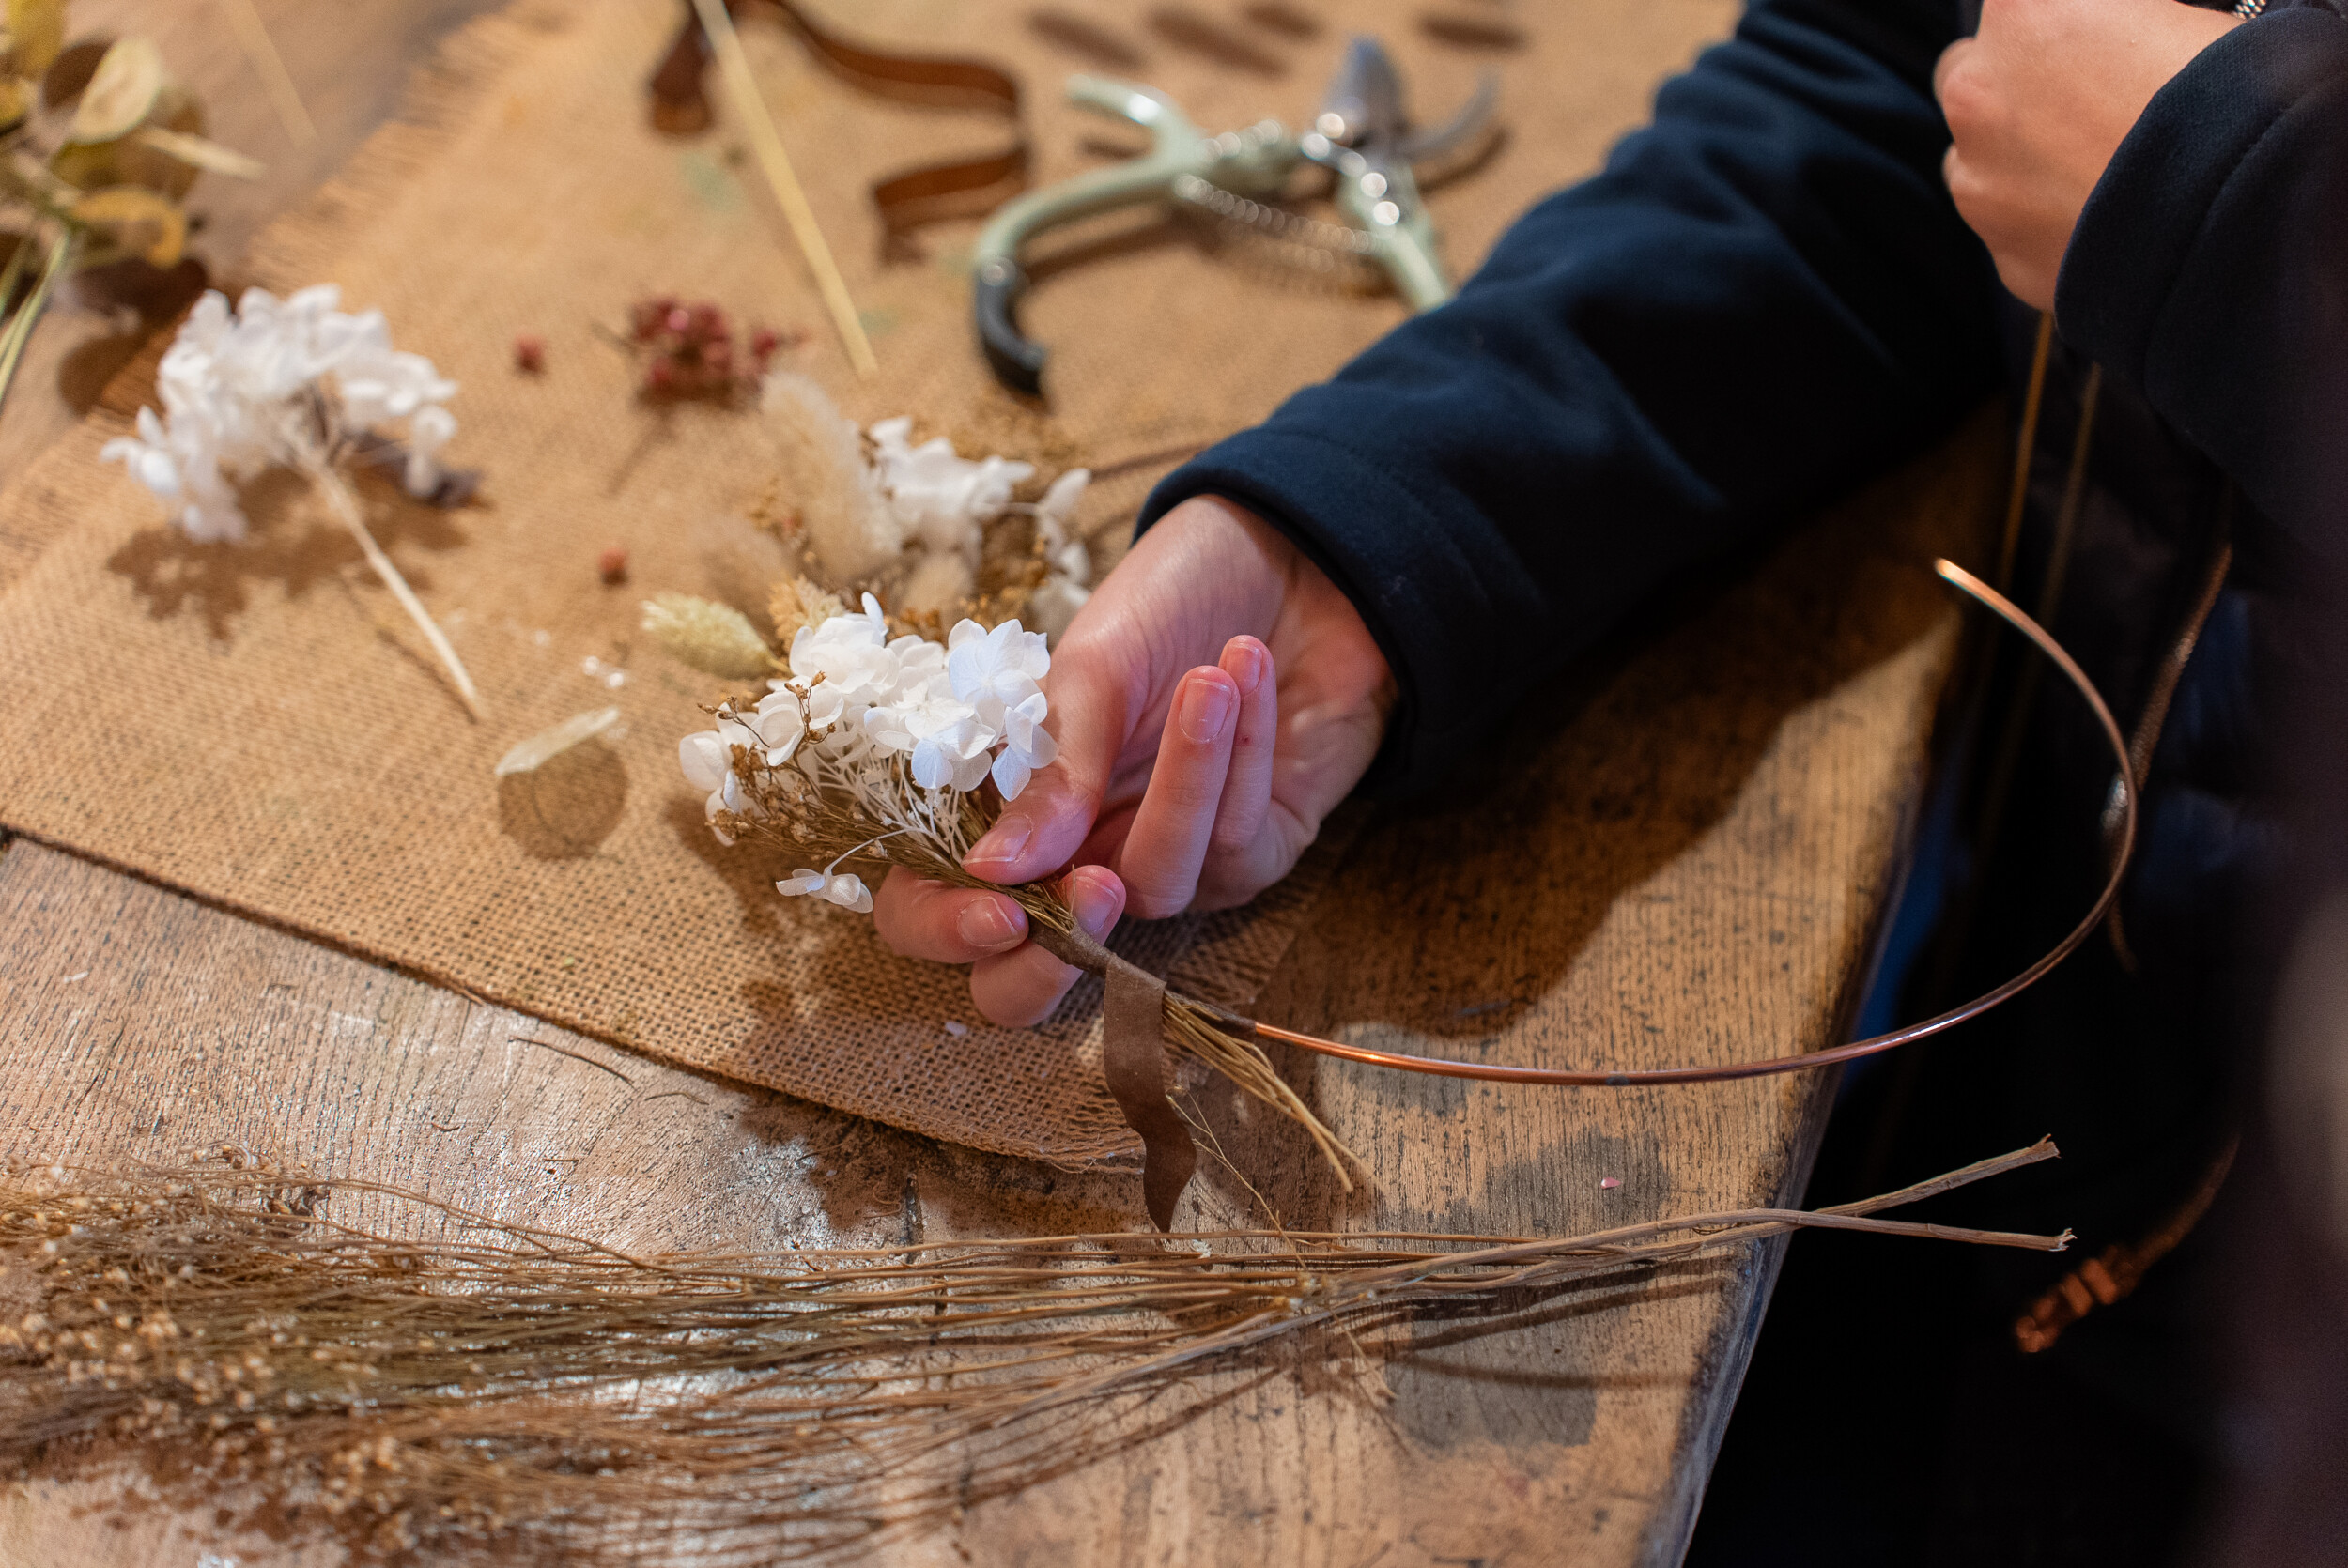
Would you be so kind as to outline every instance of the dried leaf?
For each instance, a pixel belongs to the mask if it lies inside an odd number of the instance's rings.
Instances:
[[[165,85],[166,73],[160,49],[152,40],[135,37],[119,39],[108,49],[76,107],[70,140],[79,143],[108,142],[126,135],[147,118]]]
[[[196,168],[248,180],[263,178],[267,172],[265,163],[200,136],[148,125],[136,131],[133,139]]]
[[[564,752],[605,732],[620,720],[621,709],[611,706],[577,715],[558,725],[532,736],[515,746],[499,761],[494,771],[498,777],[532,772]]]
[[[112,40],[103,38],[85,39],[62,50],[40,75],[41,103],[45,108],[54,110],[70,105],[85,90]]]
[[[66,0],[7,0],[5,10],[6,53],[16,75],[38,79],[63,50]]]
[[[139,186],[122,185],[92,192],[73,204],[73,220],[100,232],[106,242],[107,255],[93,255],[92,260],[134,257],[164,269],[176,266],[184,251],[188,225],[186,214],[174,202],[155,192]]]

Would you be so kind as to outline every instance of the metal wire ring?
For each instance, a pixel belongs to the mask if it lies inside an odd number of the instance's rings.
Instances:
[[[1934,562],[1939,575],[2021,632],[2062,670],[2092,709],[2112,750],[2117,770],[2114,787],[2119,819],[2109,877],[2091,909],[2061,942],[2022,972],[1988,992],[1918,1023],[1830,1050],[1730,1065],[1607,1071],[1538,1068],[1398,1054],[1339,1042],[1231,1016],[1228,1021],[1234,1032],[1365,1065],[1423,1074],[1513,1084],[1613,1087],[1726,1081],[1833,1067],[1941,1034],[2004,1003],[2035,983],[2093,934],[2115,901],[2133,852],[2138,830],[2139,804],[2125,737],[2092,681],[2048,632],[1988,584],[1947,559]]]

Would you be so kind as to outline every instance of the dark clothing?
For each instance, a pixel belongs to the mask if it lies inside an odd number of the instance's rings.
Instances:
[[[1173,473],[1150,499],[1143,527],[1190,495],[1225,494],[1281,527],[1350,594],[1394,669],[1401,701],[1367,787],[1393,795],[1423,789],[1542,677],[1592,645],[1677,576],[1813,512],[1933,440],[2028,366],[2035,319],[2005,292],[1941,183],[1948,132],[1929,90],[1933,64],[1973,10],[1949,0],[1755,0],[1732,38],[1660,92],[1653,124],[1623,141],[1599,175],[1535,207],[1450,304],[1401,326],[1340,373]],[[2082,495],[2051,626],[2131,727],[2224,532],[2235,564],[2170,709],[2145,792],[2142,842],[2122,902],[2137,969],[2098,942],[2010,1007],[1849,1086],[1812,1195],[1831,1202],[1837,1182],[1891,1186],[2054,1133],[2065,1160],[1942,1203],[1962,1222],[2080,1233],[2083,1254],[2141,1237],[2192,1186],[2226,1133],[2230,1012],[2241,995],[2245,902],[2278,846],[2261,769],[2294,665],[2296,587],[2348,557],[2338,497],[2348,431],[2348,306],[2315,174],[2348,143],[2348,17],[2330,0],[2278,4],[2208,48],[2155,99],[2085,208],[2060,275],[2056,343],[2015,584],[2020,604],[2039,604],[2091,365],[2103,366]],[[1922,1262],[1821,1237],[1795,1247],[1784,1289],[1815,1318],[1862,1270],[1898,1269],[1871,1283],[1889,1366],[1779,1374],[1837,1348],[1771,1319],[1713,1501],[1769,1495],[1735,1467],[1800,1462],[1806,1519],[1832,1513],[1815,1489],[1846,1450],[1862,1475],[1892,1453],[1937,1486],[1846,1541],[1782,1535],[1784,1561],[1916,1562],[1933,1508],[1954,1561],[2153,1560],[2174,1549],[2211,1421],[2190,1374],[2191,1294],[2161,1279],[2031,1359],[2015,1352],[2007,1326],[2078,1256],[1945,1254]],[[2021,969],[2074,923],[2102,880],[2095,823],[2111,778],[2109,754],[2073,698],[2039,682],[1998,838],[1948,849],[1965,928],[1934,973],[1954,1001]],[[2001,1487],[2040,1461],[1982,1399],[2077,1407],[2153,1444],[2134,1466],[2109,1461],[2138,1533],[2031,1534]],[[1766,1509],[1734,1543],[1708,1523],[1694,1561],[1754,1562]],[[1931,1480],[1945,1437],[2016,1466]],[[2045,1465],[2090,1463],[2052,1415]],[[2310,440],[2306,411],[2328,391],[2340,435]],[[1972,1496],[1988,1536],[1945,1518],[1954,1495]],[[1996,716],[1970,740],[1976,762],[2000,749]],[[2022,688],[2009,666],[1984,712]],[[1783,1423],[1804,1399],[1816,1429]]]

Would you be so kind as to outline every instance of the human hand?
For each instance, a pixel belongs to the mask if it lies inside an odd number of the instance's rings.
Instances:
[[[1944,177],[1960,213],[1985,241],[2008,289],[2029,304],[2051,310],[2061,263],[2082,208],[2114,154],[2155,94],[2213,40],[2240,23],[2238,18],[2167,0],[1985,0],[1977,35],[1950,45],[1938,63],[1933,85],[1954,139],[1944,159]]]
[[[1391,672],[1359,614],[1337,588],[1279,532],[1237,504],[1205,496],[1180,504],[1139,539],[1075,618],[1055,651],[1045,687],[1060,750],[965,858],[968,869],[1004,884],[1031,881],[1074,862],[1067,893],[1088,932],[1104,938],[1124,909],[1147,918],[1241,903],[1286,873],[1373,760],[1394,696]],[[981,1012],[1001,1023],[1029,1025],[1046,1017],[1079,972],[1027,941],[1027,917],[1012,898],[924,881],[894,869],[874,897],[874,929],[901,954],[972,965],[971,992]]]

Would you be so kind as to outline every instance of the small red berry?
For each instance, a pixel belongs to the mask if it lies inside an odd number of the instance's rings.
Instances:
[[[780,335],[771,328],[760,328],[753,334],[750,341],[750,348],[753,355],[762,359],[771,356],[780,345]]]
[[[597,561],[599,576],[606,585],[619,585],[626,579],[628,561],[628,550],[624,546],[615,545],[602,551]]]
[[[676,373],[672,363],[666,356],[655,358],[648,365],[645,376],[645,382],[648,389],[657,392],[666,391],[674,383]]]
[[[663,326],[667,331],[682,336],[689,331],[692,321],[691,315],[683,306],[672,306],[664,314]]]
[[[529,334],[516,336],[513,346],[514,361],[517,369],[525,374],[535,376],[544,373],[546,346],[542,338]]]

